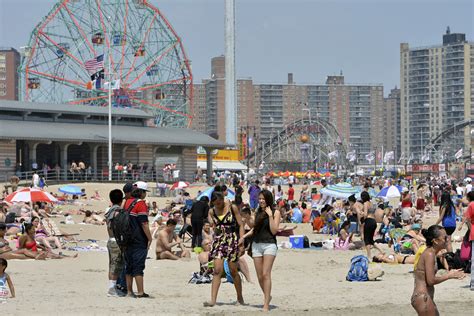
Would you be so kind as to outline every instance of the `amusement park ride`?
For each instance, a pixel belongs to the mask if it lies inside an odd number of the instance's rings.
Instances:
[[[145,109],[155,115],[157,126],[180,127],[187,127],[191,124],[192,102],[192,75],[189,61],[185,53],[181,40],[161,12],[145,0],[62,0],[57,3],[32,32],[28,45],[23,48],[22,62],[20,66],[22,99],[26,101],[49,103],[84,104],[94,106],[108,106],[108,89],[106,83],[113,84],[112,107],[136,107]]]

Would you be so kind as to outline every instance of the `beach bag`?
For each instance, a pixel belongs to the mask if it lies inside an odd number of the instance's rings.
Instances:
[[[360,282],[367,281],[369,280],[368,275],[368,269],[369,261],[367,257],[362,255],[356,255],[358,256],[354,256],[351,260],[351,266],[347,275],[346,278],[347,281],[356,282]]]
[[[460,252],[460,259],[463,261],[469,261],[471,258],[472,245],[470,241],[464,240],[462,241]]]
[[[117,243],[120,248],[124,248],[130,244],[133,239],[133,235],[130,223],[130,212],[139,200],[135,199],[130,205],[127,210],[122,208],[118,208],[114,210],[115,214],[111,219],[110,223],[110,227],[112,230]]]

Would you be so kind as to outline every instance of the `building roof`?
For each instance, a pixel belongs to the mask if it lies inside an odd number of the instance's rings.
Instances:
[[[56,113],[86,115],[108,115],[108,107],[103,107],[84,105],[57,104],[29,102],[5,100],[0,100],[0,110],[17,111],[33,112]],[[114,107],[112,110],[112,116],[116,116],[137,118],[150,119],[155,116],[138,109],[128,108],[118,108]]]
[[[108,143],[108,124],[83,124],[52,122],[20,121],[14,120],[0,120],[0,139],[29,140],[50,141],[81,142]],[[191,147],[200,146],[221,149],[227,147],[227,145],[209,136],[189,129],[181,128],[149,127],[127,126],[118,126],[112,125],[112,140],[114,143],[131,144],[149,144],[158,145],[187,146]]]

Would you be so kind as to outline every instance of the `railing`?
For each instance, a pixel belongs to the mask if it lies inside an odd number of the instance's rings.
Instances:
[[[44,177],[47,184],[53,184],[77,182],[109,182],[108,170],[96,172],[93,170],[87,170],[83,172],[74,172],[62,170],[50,170],[46,172],[39,170],[36,172],[40,177]],[[172,182],[176,180],[170,177],[164,179],[163,172],[149,171],[146,172],[138,170],[129,172],[117,171],[112,171],[112,181],[117,182],[136,181],[140,180],[143,181]],[[7,187],[10,187],[9,183],[12,176],[16,175],[20,180],[19,186],[27,186],[31,185],[34,172],[32,171],[26,171],[22,172],[15,172],[17,173],[9,172],[0,174],[0,183],[7,183]]]

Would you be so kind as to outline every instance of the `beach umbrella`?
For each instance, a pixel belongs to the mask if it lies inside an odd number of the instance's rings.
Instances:
[[[57,202],[57,199],[49,193],[36,188],[23,188],[12,193],[5,198],[5,201],[10,203],[17,202],[49,202],[47,203]]]
[[[333,175],[329,172],[327,172],[323,175],[326,177],[330,177]]]
[[[325,195],[330,197],[346,199],[347,198],[351,195],[359,192],[359,190],[351,185],[351,184],[343,182],[334,185],[330,185],[324,188],[322,188],[320,192]]]
[[[388,199],[393,198],[397,198],[401,196],[401,192],[400,194],[402,188],[400,186],[400,190],[397,186],[393,185],[390,185],[392,186],[384,187],[376,196],[376,197]]]
[[[209,188],[202,192],[196,199],[199,200],[201,197],[206,196],[209,198],[210,201],[211,197],[211,196],[214,191],[214,187],[209,187]],[[235,192],[229,189],[226,191],[228,192],[226,197],[232,200],[235,198]]]
[[[80,187],[72,185],[68,185],[61,187],[57,190],[60,192],[71,195],[82,195],[86,194],[82,192]]]
[[[321,181],[317,180],[319,181],[313,181],[309,184],[312,185],[321,185]]]
[[[189,182],[180,181],[175,183],[171,186],[170,190],[183,189],[189,187]]]
[[[290,176],[290,172],[288,171],[287,171],[283,173],[283,177],[289,177]]]
[[[378,192],[374,189],[375,188],[370,187],[367,192],[368,192],[370,197],[372,198],[377,197]],[[359,192],[355,195],[356,199],[360,199],[360,195],[362,191],[362,187],[360,186],[359,185],[358,190]]]

